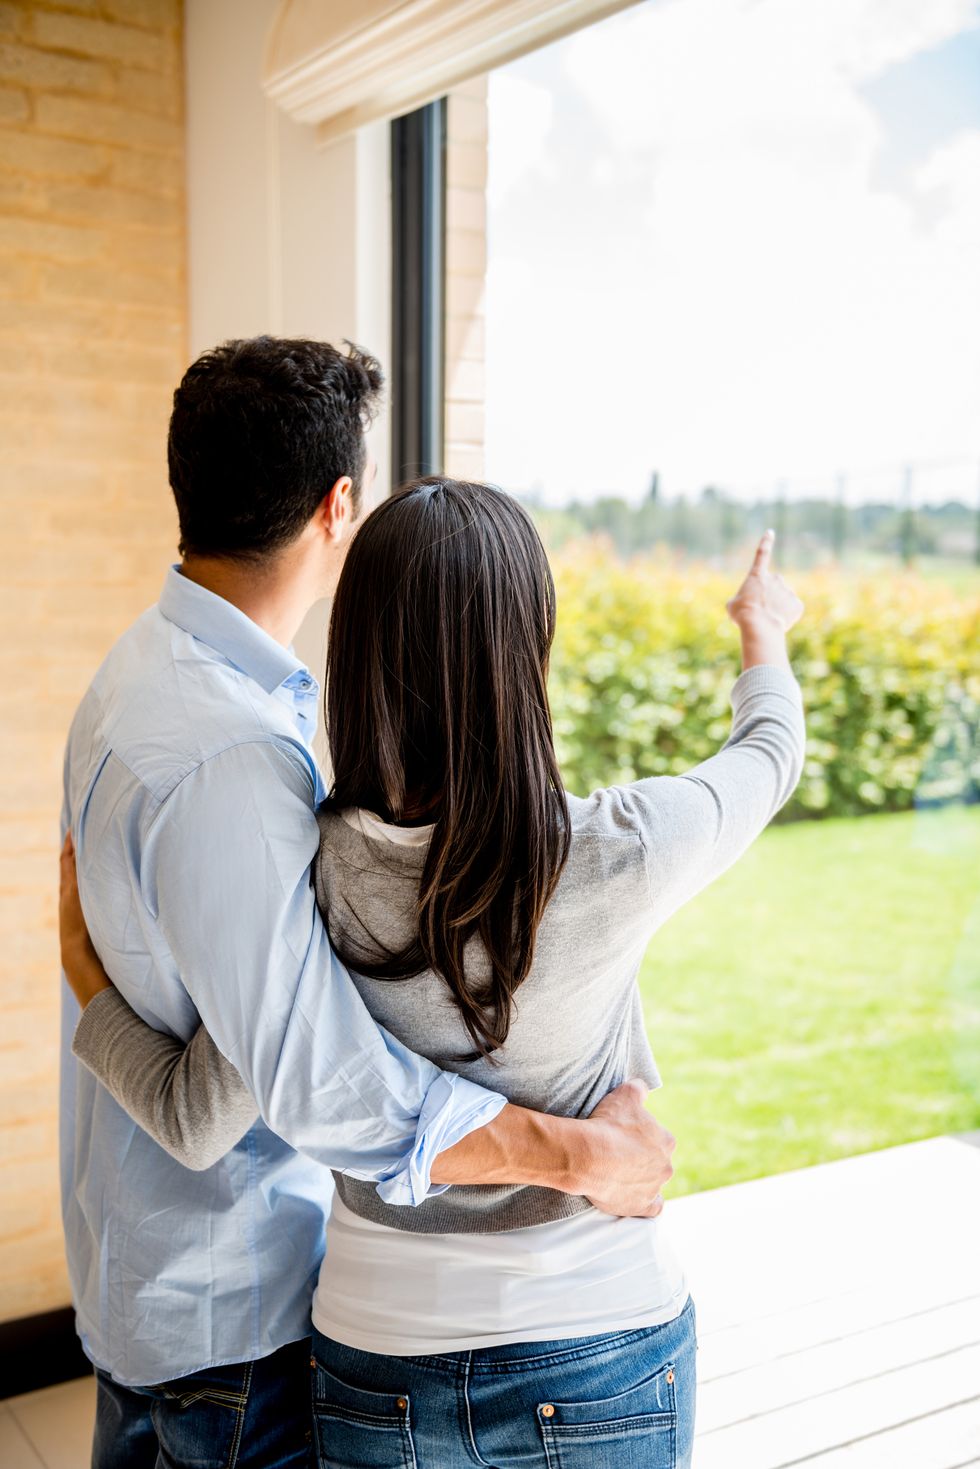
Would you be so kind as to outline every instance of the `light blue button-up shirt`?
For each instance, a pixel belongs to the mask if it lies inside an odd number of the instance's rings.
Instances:
[[[79,1331],[90,1357],[123,1384],[147,1385],[218,1364],[256,1359],[306,1335],[332,1189],[329,1167],[375,1181],[386,1200],[411,1206],[427,1196],[433,1156],[497,1114],[505,1100],[418,1057],[375,1024],[329,944],[309,879],[319,837],[314,811],[325,790],[309,745],[316,727],[319,688],[305,666],[232,605],[184,578],[172,569],[160,600],[114,645],[72,722],[65,764],[65,821],[74,830],[82,898],[96,948],[125,998],[152,1026],[187,1039],[201,1021],[253,1091],[262,1119],[218,1164],[203,1173],[188,1172],[155,1144],[70,1054],[78,1006],[65,988],[62,1048],[62,1193],[68,1257]]]

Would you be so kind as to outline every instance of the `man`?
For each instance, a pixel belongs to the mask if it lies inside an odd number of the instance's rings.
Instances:
[[[374,1023],[334,954],[315,905],[309,874],[319,835],[313,811],[326,792],[311,749],[320,690],[289,646],[304,615],[334,588],[371,469],[364,433],[383,381],[373,357],[312,342],[260,339],[225,344],[192,364],[175,394],[168,449],[184,559],[169,574],[160,600],[120,639],[97,674],[73,721],[65,763],[65,826],[74,833],[81,893],[95,946],[125,998],[154,1026],[187,1039],[201,1020],[254,1094],[262,1118],[224,1159],[202,1174],[187,1172],[159,1149],[70,1056],[77,1007],[65,1005],[62,1129],[64,1219],[79,1331],[99,1373],[95,1468],[212,1463],[272,1466],[304,1463],[309,1455],[307,1373],[310,1298],[322,1251],[330,1167],[376,1182],[385,1200],[410,1207],[452,1183],[527,1182],[587,1195],[611,1213],[656,1214],[673,1141],[643,1110],[641,1087],[620,1088],[584,1123],[530,1113],[414,1055]]]

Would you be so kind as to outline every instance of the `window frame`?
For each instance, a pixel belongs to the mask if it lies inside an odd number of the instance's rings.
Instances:
[[[445,96],[391,122],[392,246],[391,438],[392,489],[414,477],[443,473],[445,440],[446,181],[447,123],[448,100]]]

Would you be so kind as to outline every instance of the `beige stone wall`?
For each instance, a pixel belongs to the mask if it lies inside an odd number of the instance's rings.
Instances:
[[[487,78],[482,76],[449,93],[447,128],[446,387],[445,452],[446,472],[454,477],[480,480],[484,477],[484,448],[487,125]]]
[[[73,708],[110,643],[155,596],[176,539],[165,469],[165,435],[170,395],[185,358],[182,14],[180,0],[8,0],[0,5],[0,499],[3,535],[0,785],[0,1320],[50,1309],[68,1301],[56,1179],[56,1075],[59,993],[54,925],[57,838],[63,741]]]

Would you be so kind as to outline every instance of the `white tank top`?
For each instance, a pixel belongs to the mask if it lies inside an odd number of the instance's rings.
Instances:
[[[327,1230],[327,1244],[313,1305],[313,1323],[322,1334],[345,1345],[371,1353],[412,1356],[469,1350],[517,1342],[575,1338],[662,1324],[681,1314],[689,1291],[661,1219],[618,1219],[595,1210],[522,1229],[488,1234],[428,1234],[397,1230],[356,1215],[335,1195]]]

